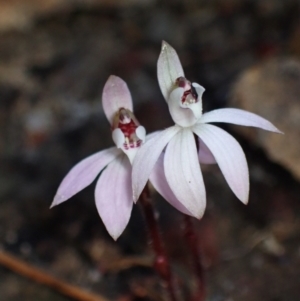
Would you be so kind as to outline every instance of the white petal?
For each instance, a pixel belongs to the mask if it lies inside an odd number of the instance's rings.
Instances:
[[[256,114],[244,110],[231,108],[227,108],[225,109],[219,109],[211,111],[202,115],[201,120],[200,118],[199,123],[222,122],[240,125],[247,126],[257,127],[269,131],[277,132],[278,133],[283,133],[275,127],[272,123]]]
[[[206,204],[206,197],[205,188],[200,168],[194,136],[190,129],[182,129],[169,143],[166,149],[164,163],[165,176],[172,191],[179,201],[195,216],[199,218],[203,216]]]
[[[213,125],[207,124],[200,124],[195,126],[193,130],[204,142],[210,150],[214,156],[228,184],[237,197],[246,205],[248,201],[249,189],[249,176],[248,167],[244,152],[238,142],[233,137],[223,130]]]
[[[188,215],[192,215],[184,205],[180,203],[170,188],[166,179],[164,171],[164,164],[163,162],[164,156],[163,152],[160,156],[153,169],[149,179],[153,185],[157,192],[161,194],[163,198],[179,211],[183,213]]]
[[[69,172],[65,177],[61,183],[54,198],[51,208],[67,200],[80,191],[86,187],[91,184],[104,167],[108,164],[120,154],[120,152],[117,148],[113,147],[96,153],[84,159],[75,165]]]
[[[194,125],[197,121],[197,119],[194,114],[193,110],[192,110],[188,107],[183,108],[182,105],[181,100],[184,90],[183,88],[177,88],[172,91],[168,100],[169,111],[174,122],[180,126],[185,127],[186,127]]]
[[[131,185],[131,166],[128,159],[125,155],[120,155],[112,162],[107,167],[100,176],[95,189],[95,197],[97,209],[100,216],[107,230],[115,241],[122,233],[127,225],[130,218],[133,204]]]
[[[134,201],[135,203],[138,199],[148,180],[154,166],[156,162],[166,144],[177,134],[181,127],[173,126],[161,132],[145,142],[139,149],[137,153],[133,162],[132,173],[132,181],[133,195]]]
[[[112,131],[112,138],[114,142],[117,147],[118,148],[122,148],[123,145],[125,141],[125,136],[121,129],[119,128],[117,128]]]
[[[175,50],[167,43],[163,40],[161,51],[158,59],[157,66],[157,73],[159,85],[165,100],[167,100],[171,91],[174,87],[175,82],[178,77],[184,77],[184,72],[182,67],[178,56]]]
[[[133,109],[131,95],[126,83],[120,78],[116,76],[111,75],[108,79],[104,87],[102,97],[102,101],[104,112],[111,125],[115,115],[119,110],[121,108],[129,109],[132,113]]]
[[[142,140],[144,143],[146,135],[146,131],[144,127],[142,126],[138,126],[136,130],[136,134],[138,138]]]
[[[199,149],[199,162],[203,164],[213,164],[217,163],[213,155],[209,149],[203,141],[199,138],[198,137]]]
[[[192,85],[195,89],[197,93],[198,97],[199,102],[202,98],[202,96],[205,90],[206,89],[197,83],[192,83]]]

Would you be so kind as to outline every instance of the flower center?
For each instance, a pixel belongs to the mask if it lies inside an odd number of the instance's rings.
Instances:
[[[125,140],[123,146],[125,150],[138,147],[142,144],[142,140],[138,138],[136,134],[136,130],[139,126],[140,125],[138,121],[130,110],[124,108],[120,108],[118,112],[116,113],[113,124],[112,129],[113,130],[117,129],[118,128],[121,130],[124,135]]]
[[[191,83],[190,81],[183,77],[179,77],[178,79],[177,77],[175,84],[179,87],[184,89],[184,92],[182,96],[181,101],[183,105],[188,106],[197,102],[198,102],[198,95],[195,89]]]

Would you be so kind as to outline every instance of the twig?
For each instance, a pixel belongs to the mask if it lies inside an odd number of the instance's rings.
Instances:
[[[203,266],[201,260],[200,254],[197,234],[195,232],[193,222],[190,216],[186,215],[184,215],[184,228],[185,226],[184,232],[186,241],[191,253],[193,261],[193,266],[196,274],[198,287],[198,291],[196,295],[195,300],[199,301],[203,301],[205,298],[205,294],[206,294],[205,290],[204,275]]]
[[[69,284],[54,277],[49,275],[38,269],[7,253],[8,252],[0,251],[0,264],[5,267],[13,271],[34,281],[47,286],[59,292],[64,295],[72,298],[79,301],[108,301],[107,299],[99,295],[94,294],[86,291],[75,286]]]
[[[101,263],[101,270],[105,272],[109,272],[114,273],[131,268],[132,267],[138,266],[143,267],[151,267],[152,265],[153,260],[152,256],[143,257],[133,256],[129,256],[131,257],[126,257],[122,258],[112,261],[104,262],[106,263]]]
[[[177,301],[177,299],[174,287],[172,274],[171,271],[170,266],[161,238],[158,225],[157,218],[155,214],[154,209],[151,203],[149,189],[147,184],[142,193],[140,199],[140,203],[143,210],[148,227],[153,249],[155,253],[155,258],[154,267],[160,276],[167,291],[169,296],[169,300],[173,301]]]

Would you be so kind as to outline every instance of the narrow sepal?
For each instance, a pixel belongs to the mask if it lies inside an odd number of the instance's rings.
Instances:
[[[127,157],[123,154],[122,154],[109,164],[102,174],[97,183],[95,191],[95,198],[97,210],[108,232],[115,241],[123,232],[129,221],[133,204],[132,194],[131,185],[132,187],[131,178],[131,166]]]
[[[120,108],[124,108],[130,110],[132,113],[133,109],[132,100],[130,92],[126,83],[119,77],[111,75],[106,82],[103,90],[102,99],[102,103],[105,114],[107,118],[111,125],[112,125],[115,114],[119,111]]]
[[[106,165],[116,158],[116,156],[120,154],[120,150],[114,147],[96,153],[84,159],[75,165],[69,172],[65,177],[61,183],[54,198],[51,208],[67,200],[92,183],[97,176]]]
[[[206,145],[202,140],[203,139],[198,138],[199,148],[199,159],[200,163],[205,164],[213,164],[217,163],[213,155],[209,149]]]
[[[158,193],[168,202],[175,208],[179,211],[185,214],[193,216],[193,215],[176,197],[173,192],[170,188],[165,175],[164,168],[164,153],[162,153],[155,164],[149,179],[152,184]]]
[[[203,216],[206,205],[206,193],[197,153],[196,145],[193,133],[188,129],[182,129],[169,143],[166,149],[164,163],[165,176],[170,187],[177,199],[195,216],[199,218]]]
[[[140,148],[135,157],[133,162],[132,173],[132,179],[133,197],[135,203],[137,201],[149,178],[155,164],[158,158],[168,142],[177,134],[180,129],[178,126],[174,126],[167,129],[156,134],[152,134],[152,138],[146,141]]]
[[[177,54],[173,47],[170,46],[167,42],[163,41],[161,51],[158,59],[157,66],[157,73],[159,85],[165,100],[167,100],[171,91],[174,87],[176,79],[182,76],[184,76],[184,72]]]
[[[279,133],[283,133],[276,128],[273,124],[264,118],[258,115],[244,110],[232,108],[226,108],[224,109],[219,109],[208,112],[202,115],[201,120],[200,118],[199,123],[221,122],[234,124],[238,125],[255,127],[274,132]]]
[[[194,133],[200,137],[212,153],[220,168],[229,186],[238,198],[246,205],[248,201],[249,189],[249,175],[247,162],[243,151],[240,145],[230,134],[218,127],[208,124],[200,124],[193,128]]]

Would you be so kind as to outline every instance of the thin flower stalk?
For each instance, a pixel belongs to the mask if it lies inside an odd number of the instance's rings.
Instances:
[[[189,215],[184,215],[183,219],[184,229],[184,234],[187,246],[190,251],[192,258],[192,262],[193,268],[195,272],[197,284],[197,290],[192,299],[194,301],[204,301],[206,293],[205,285],[204,272],[204,268],[201,260],[202,256],[201,255],[201,251],[199,247],[199,243],[198,236],[194,228],[193,221]]]
[[[169,261],[164,246],[159,228],[157,215],[151,201],[149,187],[148,189],[148,183],[143,190],[140,197],[139,202],[144,214],[146,222],[148,227],[149,235],[150,242],[152,247],[155,254],[154,264],[152,264],[162,280],[162,286],[166,289],[168,296],[168,301],[177,301],[176,291],[174,285],[174,281]]]

